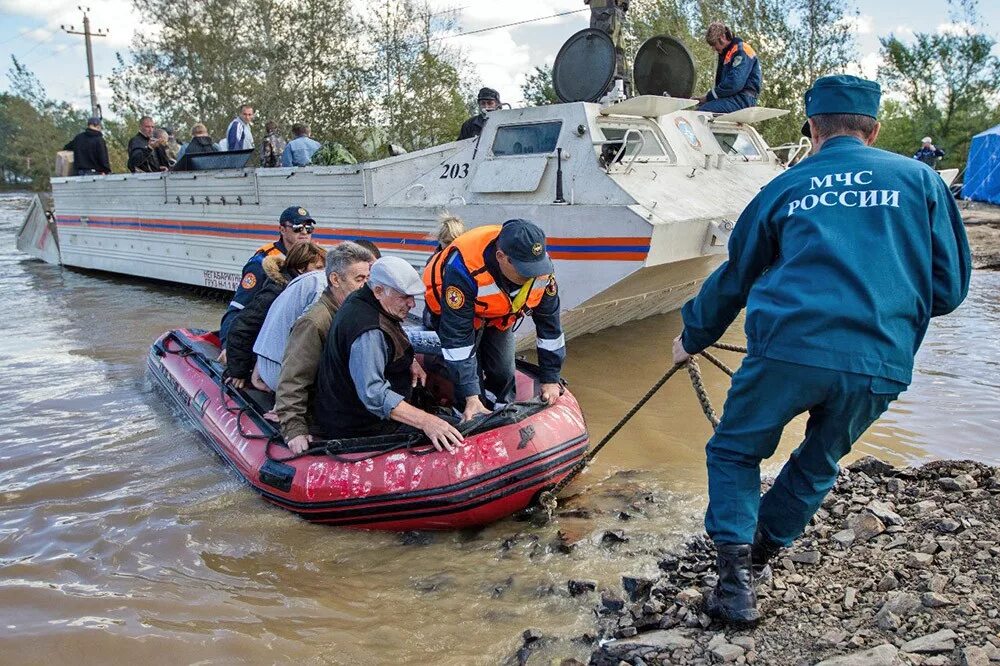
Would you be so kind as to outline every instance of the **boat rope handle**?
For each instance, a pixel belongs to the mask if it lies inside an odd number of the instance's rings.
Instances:
[[[532,521],[539,526],[543,525],[551,519],[557,506],[557,496],[579,473],[583,471],[598,454],[611,440],[680,368],[686,368],[693,388],[698,398],[704,414],[714,429],[718,426],[719,420],[703,383],[700,369],[694,355],[687,360],[673,365],[611,429],[592,450],[587,453],[555,486],[539,495],[538,506],[528,511],[533,512]],[[700,354],[731,377],[735,372],[710,352],[703,350]],[[717,343],[710,346],[718,349],[743,353],[748,353],[745,347],[723,343]]]

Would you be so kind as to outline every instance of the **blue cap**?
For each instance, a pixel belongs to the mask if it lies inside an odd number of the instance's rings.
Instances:
[[[822,114],[855,114],[877,118],[881,95],[880,85],[876,82],[849,75],[833,75],[819,78],[805,94],[806,117]]]
[[[551,259],[546,251],[546,239],[544,233],[537,225],[522,219],[513,219],[505,222],[502,227],[497,242],[497,247],[510,258],[515,269],[522,277],[531,278],[552,274],[554,270]]]
[[[278,222],[282,225],[289,225],[302,224],[308,222],[315,224],[315,220],[311,216],[305,208],[298,206],[292,206],[285,209],[281,214]]]

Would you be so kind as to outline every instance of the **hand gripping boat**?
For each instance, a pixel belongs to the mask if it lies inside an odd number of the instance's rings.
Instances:
[[[455,454],[436,451],[420,433],[330,441],[298,457],[288,450],[275,426],[263,418],[261,409],[245,394],[222,383],[222,366],[214,360],[220,352],[218,338],[212,333],[183,329],[167,332],[153,344],[148,356],[148,369],[200,431],[212,448],[267,500],[310,521],[332,525],[388,530],[453,529],[485,525],[526,508],[541,491],[556,484],[585,455],[589,438],[579,404],[568,390],[551,407],[536,400],[539,385],[535,367],[519,361],[516,378],[516,402],[487,416],[459,425],[466,441]],[[425,402],[444,406],[451,387],[441,376],[437,357],[422,358],[429,377]]]

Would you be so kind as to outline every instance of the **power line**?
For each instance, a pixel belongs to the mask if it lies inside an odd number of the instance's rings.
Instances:
[[[499,29],[527,24],[580,13],[590,10],[587,6],[581,9],[567,11],[550,15],[503,24],[459,33],[439,36],[428,39],[421,39],[413,44],[422,43],[428,44],[448,39],[483,33]],[[378,50],[360,53],[360,55],[376,55],[381,52]],[[458,10],[470,7],[469,6],[458,8]]]
[[[586,11],[590,11],[587,6],[581,9],[562,12],[551,15],[504,24],[450,35],[446,35],[433,38],[427,41],[432,42],[452,38],[465,36],[487,32],[494,30],[521,25],[579,13]]]

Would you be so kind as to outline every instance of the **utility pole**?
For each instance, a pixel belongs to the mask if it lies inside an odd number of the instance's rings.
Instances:
[[[95,117],[102,117],[100,106],[97,101],[91,37],[104,37],[108,35],[108,31],[99,28],[97,32],[91,32],[90,23],[88,12],[91,10],[78,5],[78,9],[83,13],[83,32],[76,31],[73,25],[68,26],[64,25],[60,26],[67,34],[76,35],[83,35],[85,39],[89,83],[91,104],[91,115]]]

